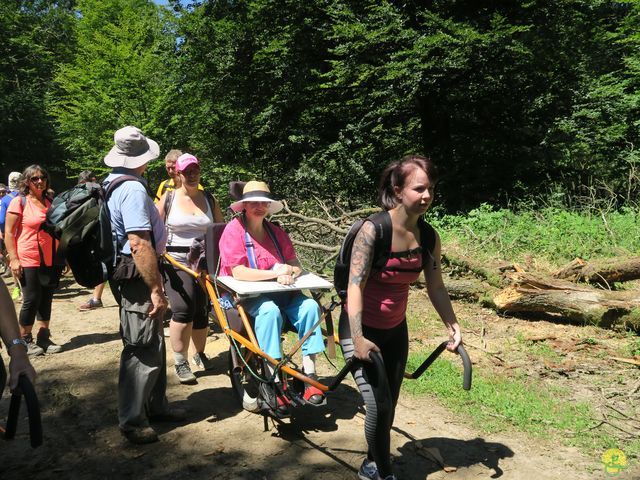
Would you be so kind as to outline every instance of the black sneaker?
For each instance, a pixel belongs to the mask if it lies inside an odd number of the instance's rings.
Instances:
[[[49,328],[40,328],[37,335],[36,343],[44,352],[49,354],[58,353],[62,350],[61,346],[54,343],[51,339],[51,334]]]
[[[23,336],[23,340],[27,343],[27,352],[28,356],[37,356],[44,355],[45,350],[36,344],[33,340],[32,334],[28,334]]]
[[[204,352],[200,352],[195,354],[192,358],[192,363],[198,367],[204,370],[212,370],[214,367],[214,362],[210,359],[207,356]]]
[[[192,372],[190,367],[188,361],[182,362],[184,363],[175,364],[175,368],[176,374],[181,384],[193,384],[197,383],[197,379]]]

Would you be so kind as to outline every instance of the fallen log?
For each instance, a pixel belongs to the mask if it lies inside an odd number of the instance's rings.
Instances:
[[[578,281],[610,287],[616,282],[621,282],[640,279],[640,257],[606,260],[592,262],[587,262],[583,259],[577,258],[553,274],[554,278],[570,280],[578,283]]]
[[[512,273],[507,276],[512,283],[492,298],[498,311],[505,313],[537,313],[554,314],[572,321],[596,325],[607,328],[622,324],[636,331],[640,330],[640,297],[637,292],[629,291],[610,291],[597,289],[584,285],[579,285],[569,281],[542,277],[524,273]]]

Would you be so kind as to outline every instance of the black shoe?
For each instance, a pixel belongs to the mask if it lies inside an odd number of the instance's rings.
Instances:
[[[41,347],[44,352],[49,354],[58,353],[62,350],[61,346],[54,343],[51,339],[51,334],[49,328],[41,328],[38,332],[36,340],[36,344]]]
[[[170,407],[165,411],[158,414],[149,415],[149,420],[159,422],[173,422],[177,423],[185,421],[187,418],[187,412],[185,409],[178,407]]]
[[[154,429],[150,427],[135,427],[125,430],[121,430],[122,435],[131,443],[140,445],[153,443],[158,441],[159,437]]]

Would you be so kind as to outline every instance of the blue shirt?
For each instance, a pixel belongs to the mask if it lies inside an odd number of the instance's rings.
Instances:
[[[138,231],[147,231],[152,232],[157,254],[159,255],[165,251],[166,239],[166,231],[164,223],[144,185],[137,181],[126,181],[115,188],[108,199],[107,205],[110,213],[111,221],[114,227],[119,245],[123,245],[121,253],[132,254],[126,233]],[[121,175],[130,175],[137,176],[133,171],[122,168],[116,168],[104,181],[104,185]],[[146,181],[138,176],[142,182],[146,185]]]
[[[16,190],[8,192],[1,200],[0,203],[0,231],[4,233],[5,229],[5,226],[7,210],[12,199],[16,197],[20,193]]]

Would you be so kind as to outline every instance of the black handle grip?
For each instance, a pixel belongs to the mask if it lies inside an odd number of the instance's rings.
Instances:
[[[6,430],[5,431],[5,438],[9,440],[14,438],[16,431],[22,395],[24,396],[29,420],[30,445],[35,448],[43,444],[41,417],[38,399],[34,388],[27,376],[21,375],[18,380],[18,388],[12,395],[9,408]]]
[[[408,378],[415,379],[420,377],[446,348],[448,342],[445,341],[440,344],[436,348],[422,364],[413,373],[404,375]],[[464,371],[463,376],[463,390],[470,390],[472,381],[472,365],[468,355],[462,344],[457,347],[457,351],[462,359]]]

